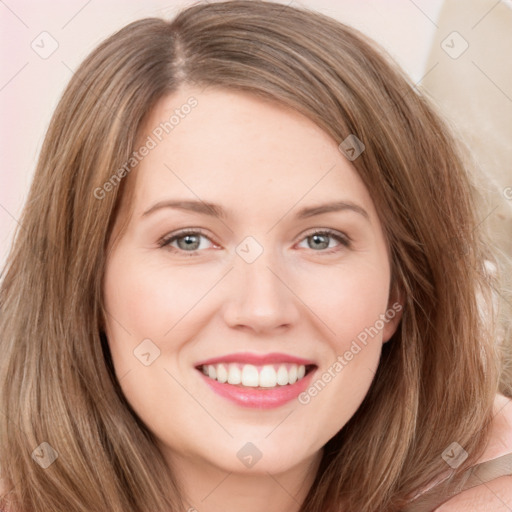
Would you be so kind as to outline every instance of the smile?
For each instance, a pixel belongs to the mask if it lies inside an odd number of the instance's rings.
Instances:
[[[313,365],[300,365],[292,363],[270,364],[258,366],[252,364],[232,363],[220,363],[216,364],[202,365],[199,369],[208,377],[220,383],[226,383],[242,387],[259,388],[274,388],[278,386],[282,386],[291,385],[300,380],[315,366]]]
[[[218,357],[201,362],[195,366],[201,379],[214,393],[242,407],[248,408],[267,409],[279,407],[297,398],[310,384],[318,366],[311,361],[290,355],[277,353],[262,355],[246,353],[242,354],[238,353]]]

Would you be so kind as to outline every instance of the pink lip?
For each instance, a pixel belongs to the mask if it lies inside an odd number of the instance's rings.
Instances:
[[[266,364],[289,363],[293,363],[301,365],[312,365],[316,364],[312,361],[300,358],[290,355],[282,353],[272,353],[263,355],[251,353],[234,353],[202,361],[196,364],[196,368],[200,366],[214,364],[236,362],[247,364],[252,364],[256,366],[261,366]]]
[[[216,393],[221,396],[230,400],[240,406],[249,408],[268,409],[279,407],[296,398],[310,385],[313,375],[316,371],[316,369],[306,374],[303,378],[291,385],[277,386],[274,388],[257,388],[243,387],[220,382],[205,375],[200,370],[200,375],[208,386]]]

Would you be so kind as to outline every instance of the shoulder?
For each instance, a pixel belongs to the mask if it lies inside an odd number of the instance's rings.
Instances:
[[[510,512],[512,509],[512,476],[503,476],[482,485],[477,486],[462,492],[449,500],[435,510],[434,512],[488,512],[492,510],[494,512]]]
[[[435,512],[487,512],[491,510],[495,512],[510,512],[512,508],[512,475],[507,475],[495,479],[481,485],[477,485],[458,494],[436,509]],[[495,413],[491,430],[491,434],[487,448],[478,462],[485,462],[512,452],[512,399],[498,394],[495,401]]]

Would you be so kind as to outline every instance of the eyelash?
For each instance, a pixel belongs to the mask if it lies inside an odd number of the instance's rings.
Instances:
[[[166,236],[159,240],[158,245],[161,248],[166,248],[176,253],[181,253],[186,257],[198,256],[201,250],[197,249],[193,251],[186,251],[170,246],[173,241],[188,235],[201,235],[208,239],[211,242],[213,242],[203,230],[199,229],[189,229],[183,230]],[[346,248],[351,248],[351,239],[346,235],[330,229],[324,229],[320,230],[316,230],[305,234],[301,240],[309,238],[315,235],[328,235],[338,241],[343,246]],[[340,247],[333,248],[314,252],[320,252],[326,254],[333,254],[339,252]]]

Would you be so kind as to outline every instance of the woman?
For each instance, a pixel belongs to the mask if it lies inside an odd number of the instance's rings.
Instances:
[[[506,339],[496,306],[497,276],[486,269],[495,262],[485,243],[462,150],[431,105],[380,48],[357,31],[317,13],[259,1],[234,1],[188,7],[171,22],[150,18],[130,24],[98,47],[75,73],[52,119],[1,289],[2,400],[0,465],[4,482],[4,511],[256,511],[282,512],[435,510],[461,510],[460,499],[484,495],[483,511],[510,500],[510,427],[510,383],[501,378]],[[476,485],[467,470],[491,458],[497,461]]]

